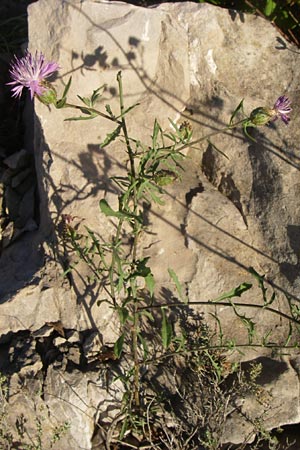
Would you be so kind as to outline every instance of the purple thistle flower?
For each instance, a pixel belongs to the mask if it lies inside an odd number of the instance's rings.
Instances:
[[[274,119],[272,120],[276,120],[277,118],[281,118],[284,123],[288,124],[290,120],[289,114],[290,114],[292,110],[291,105],[291,101],[285,96],[280,96],[276,101],[273,108],[274,114]]]
[[[11,77],[13,81],[6,84],[12,85],[13,97],[20,97],[24,87],[30,89],[31,100],[36,93],[40,97],[47,88],[43,86],[45,78],[47,78],[60,68],[56,62],[47,62],[45,59],[43,54],[36,51],[34,56],[28,51],[25,56],[21,58],[15,56],[9,71]]]

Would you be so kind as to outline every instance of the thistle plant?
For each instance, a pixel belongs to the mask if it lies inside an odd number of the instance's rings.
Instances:
[[[78,96],[80,104],[69,103],[67,98],[71,83],[71,77],[67,83],[62,96],[58,97],[55,87],[45,80],[60,68],[56,62],[47,62],[43,54],[36,52],[34,56],[28,52],[23,58],[14,58],[10,69],[12,93],[14,97],[20,98],[24,88],[29,89],[31,99],[35,98],[43,103],[58,109],[67,108],[80,111],[81,115],[68,118],[73,121],[100,118],[114,123],[114,129],[106,137],[100,145],[101,150],[121,137],[128,164],[127,174],[113,177],[112,181],[118,189],[118,209],[114,209],[105,199],[100,199],[99,205],[100,213],[114,221],[115,227],[115,234],[105,241],[93,230],[86,226],[83,232],[78,230],[73,224],[73,218],[67,215],[63,217],[65,234],[71,249],[88,265],[99,284],[106,294],[105,300],[118,313],[121,333],[114,345],[115,360],[119,360],[125,352],[130,354],[131,362],[121,377],[126,388],[126,399],[124,410],[127,415],[122,428],[120,439],[124,436],[129,419],[134,427],[136,414],[141,418],[144,399],[142,399],[141,379],[142,367],[175,354],[203,351],[211,367],[218,370],[216,378],[219,383],[222,378],[221,366],[216,361],[216,357],[209,353],[212,349],[208,341],[201,341],[201,345],[188,346],[185,330],[175,336],[166,311],[171,307],[183,308],[188,301],[175,272],[169,268],[169,274],[175,285],[180,302],[169,305],[162,305],[155,300],[155,281],[149,262],[149,258],[144,256],[140,250],[142,236],[147,230],[142,205],[156,203],[163,205],[164,188],[178,179],[182,170],[185,156],[183,151],[188,147],[209,139],[216,134],[226,132],[240,127],[248,137],[248,127],[254,128],[267,125],[279,118],[287,125],[290,119],[291,103],[287,97],[282,95],[276,101],[273,108],[261,107],[255,108],[249,115],[245,115],[242,100],[232,114],[227,126],[200,139],[194,140],[191,126],[186,121],[178,125],[170,120],[171,131],[165,131],[157,121],[154,122],[150,144],[144,144],[138,139],[129,135],[125,116],[138,105],[125,106],[121,71],[117,76],[119,99],[119,110],[114,112],[108,104],[103,112],[94,107],[100,99],[103,88],[96,89],[89,98]],[[248,332],[249,345],[253,345],[254,325],[252,319],[239,312],[239,304],[234,303],[233,298],[238,297],[251,288],[251,284],[244,283],[231,291],[208,303],[216,305],[229,305],[244,324]],[[154,330],[154,313],[160,311],[160,335],[161,347],[159,359],[155,353],[149,356],[153,337],[149,341],[143,331],[145,322]],[[263,278],[254,271],[254,275],[259,281],[264,297],[264,305],[253,305],[273,311],[270,305],[274,300],[273,295],[269,302],[266,298],[266,290],[263,283]],[[213,352],[220,351],[231,346],[220,338],[219,344],[214,347]],[[291,315],[291,320],[298,323],[298,319]],[[243,115],[242,119],[236,117]]]

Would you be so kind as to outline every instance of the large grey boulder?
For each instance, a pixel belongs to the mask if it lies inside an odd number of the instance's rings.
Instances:
[[[243,97],[247,112],[258,106],[272,106],[278,96],[296,90],[299,84],[299,54],[288,47],[279,48],[277,31],[262,19],[254,16],[241,16],[212,6],[186,2],[165,4],[147,9],[119,2],[40,0],[29,7],[29,49],[43,51],[48,59],[57,61],[62,66],[55,84],[60,92],[72,74],[72,86],[69,101],[78,103],[77,95],[86,96],[103,84],[107,85],[99,109],[109,102],[113,110],[118,108],[116,74],[122,69],[126,104],[140,103],[128,116],[130,135],[149,143],[154,118],[166,129],[170,126],[169,118],[176,122],[190,120],[196,140],[226,125],[232,112]],[[275,308],[286,314],[290,311],[288,299],[299,302],[299,157],[299,133],[297,121],[292,120],[288,127],[278,121],[254,133],[257,143],[247,140],[241,132],[213,136],[211,141],[226,154],[227,159],[205,141],[188,150],[182,179],[167,189],[165,206],[154,205],[149,212],[149,234],[144,237],[143,252],[148,256],[157,282],[157,298],[163,298],[165,292],[175,292],[166,270],[171,267],[185,286],[191,301],[210,300],[246,281],[254,283],[254,288],[243,295],[241,302],[262,304],[261,292],[248,270],[251,265],[269,281],[268,296],[276,289]],[[63,120],[76,114],[69,110],[56,111],[35,101],[35,154],[40,202],[40,228],[27,235],[25,244],[31,256],[27,267],[28,255],[22,253],[22,243],[16,241],[3,253],[3,267],[11,262],[11,272],[3,277],[3,302],[0,306],[0,334],[4,343],[13,334],[27,329],[38,336],[42,329],[56,323],[72,334],[81,333],[77,347],[87,348],[85,332],[92,336],[98,328],[102,344],[111,345],[118,335],[118,322],[112,310],[103,302],[99,307],[96,300],[104,294],[89,287],[83,271],[69,282],[63,276],[63,258],[57,256],[59,245],[57,236],[63,213],[75,216],[103,236],[108,236],[114,228],[99,212],[99,200],[104,197],[114,206],[117,202],[116,193],[108,177],[126,170],[126,161],[120,142],[101,151],[99,144],[111,130],[111,124],[102,119],[85,122],[69,122]],[[57,404],[57,399],[74,406],[72,433],[73,448],[89,448],[99,415],[103,414],[108,401],[119,405],[119,396],[103,401],[103,396],[87,389],[96,382],[93,373],[87,372],[75,382],[71,373],[63,382],[65,365],[58,367],[50,359],[43,383],[45,389],[44,402],[60,423],[66,420],[65,408]],[[248,337],[242,322],[228,306],[197,305],[194,310],[204,314],[212,329],[217,325],[210,313],[218,314],[225,338],[245,343]],[[253,311],[248,308],[239,310],[253,318],[258,335],[262,336],[272,330],[271,341],[285,343],[289,333],[288,321],[265,310]],[[285,394],[283,375],[279,375],[276,385],[276,405],[281,404],[281,412],[268,418],[267,425],[269,429],[285,423],[297,423],[300,419],[298,403],[292,410]],[[298,381],[291,364],[285,364],[291,399],[299,399]],[[241,442],[245,438],[244,423],[233,434],[229,420],[223,441]],[[66,344],[69,361],[79,361],[71,344]],[[257,351],[248,350],[242,359],[258,358]],[[262,349],[259,356],[270,356],[269,349]],[[58,448],[68,449],[67,443],[61,441]],[[15,287],[7,283],[8,279],[17,281]],[[64,392],[67,383],[73,388]],[[52,344],[59,349],[59,341]],[[76,400],[80,396],[84,406]]]

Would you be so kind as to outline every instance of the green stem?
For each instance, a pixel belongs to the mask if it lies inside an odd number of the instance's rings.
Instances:
[[[227,126],[219,130],[214,131],[194,141],[191,141],[178,148],[177,151],[179,152],[188,147],[191,147],[216,135],[220,134],[225,133],[236,128],[240,125],[246,120],[244,119],[241,120],[231,125],[227,125]]]
[[[111,262],[109,270],[109,278],[111,293],[111,298],[113,299],[114,305],[115,307],[116,305],[115,287],[114,282],[115,284],[114,277],[116,260],[118,255],[118,251],[117,247],[120,237],[124,219],[120,219],[118,224],[117,227],[116,233],[113,239],[112,259]]]
[[[178,351],[171,352],[163,354],[158,357],[152,358],[145,361],[139,362],[140,365],[144,364],[147,365],[158,362],[165,359],[170,358],[171,356],[184,354],[184,355],[192,353],[201,352],[207,350],[211,351],[216,350],[226,351],[230,350],[248,348],[266,348],[274,350],[290,349],[294,349],[299,348],[298,345],[289,345],[285,346],[278,344],[267,344],[263,343],[259,344],[251,344],[238,344],[231,347],[224,345],[212,345],[196,346],[189,349],[185,349]]]
[[[262,309],[278,315],[281,317],[286,319],[300,326],[300,321],[282,312],[268,306],[256,304],[243,303],[239,303],[234,302],[233,305],[235,306],[249,308],[253,308]],[[231,302],[226,302],[220,301],[216,302],[212,301],[201,301],[197,302],[189,302],[187,306],[194,305],[204,305],[219,306],[217,305],[226,306],[232,306]],[[157,308],[166,307],[172,308],[173,307],[184,306],[184,303],[179,303],[164,304],[154,305],[143,307],[138,308],[139,311],[147,309],[153,309]]]
[[[140,381],[139,376],[138,342],[139,313],[136,302],[136,280],[134,276],[130,278],[131,293],[133,305],[133,323],[131,332],[132,336],[132,350],[134,362],[134,393],[133,391],[134,404],[138,409],[140,405],[139,386]],[[134,215],[136,215],[138,204],[137,196],[136,177],[134,154],[131,147],[126,123],[124,113],[124,103],[122,79],[122,75],[120,71],[117,76],[119,91],[121,121],[121,125],[126,145],[130,166],[130,188],[133,187],[132,192],[127,201],[127,204],[132,198],[133,204],[132,210]],[[131,270],[135,271],[137,248],[140,226],[137,220],[135,218],[133,230],[134,240],[131,255]]]
[[[127,127],[124,115],[123,116],[124,110],[123,88],[122,83],[122,76],[121,72],[122,71],[118,72],[117,77],[119,92],[120,104],[121,120],[120,124],[122,127],[123,132],[124,136],[130,163],[130,172],[133,179],[134,181],[136,175],[135,170],[134,157],[133,152],[130,145],[130,142],[128,134]]]

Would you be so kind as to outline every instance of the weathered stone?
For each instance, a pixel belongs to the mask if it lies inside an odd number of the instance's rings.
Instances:
[[[58,336],[60,337],[55,338],[53,342],[55,346],[59,347],[65,344],[66,344],[67,340],[65,338]]]
[[[299,388],[299,375],[292,366],[292,360],[286,357],[281,360],[274,360],[267,358],[261,358],[251,361],[252,364],[261,364],[262,368],[261,375],[256,379],[257,384],[252,391],[249,384],[244,398],[236,398],[232,411],[226,419],[222,441],[237,444],[241,443],[241,436],[244,435],[250,443],[253,441],[258,431],[261,424],[268,430],[278,428],[283,425],[291,424],[299,422],[300,409],[299,402],[299,396],[297,392]],[[246,363],[241,367],[249,373],[249,363]],[[244,365],[248,364],[248,370]],[[293,386],[293,389],[287,388]]]
[[[67,334],[67,339],[69,343],[79,343],[80,341],[80,337],[78,331],[74,330],[70,330]]]
[[[84,340],[83,345],[83,350],[84,354],[88,361],[92,361],[96,358],[98,357],[101,352],[102,344],[99,335],[100,334],[96,331],[91,334]]]
[[[122,69],[126,104],[140,103],[128,116],[128,128],[131,136],[149,143],[154,118],[167,130],[170,121],[190,120],[196,140],[227,125],[233,111],[242,98],[248,114],[256,106],[273,104],[277,97],[288,90],[296,90],[299,84],[299,53],[276,48],[278,32],[258,16],[235,17],[226,10],[194,3],[166,4],[150,9],[114,2],[41,0],[29,6],[29,28],[30,50],[43,51],[47,58],[57,60],[62,68],[55,83],[60,93],[72,73],[71,102],[77,102],[76,93],[86,97],[103,84],[107,85],[98,109],[108,103],[118,111],[116,73]],[[299,302],[299,239],[298,212],[300,207],[298,147],[299,131],[297,122],[292,120],[287,128],[278,121],[254,133],[257,142],[248,141],[241,132],[211,136],[212,143],[228,156],[228,160],[205,140],[197,147],[188,150],[182,179],[166,189],[165,206],[154,205],[149,212],[149,234],[143,237],[143,254],[148,256],[157,282],[157,298],[164,300],[177,293],[168,276],[168,267],[173,268],[188,292],[190,301],[211,300],[246,281],[254,283],[254,288],[243,295],[240,301],[248,304],[263,303],[261,292],[248,270],[251,265],[269,281],[268,299],[274,286],[277,294],[273,307],[283,313],[290,312],[288,298]],[[114,343],[119,334],[118,318],[107,303],[96,304],[106,296],[96,285],[89,286],[82,266],[78,266],[79,274],[73,273],[70,283],[62,278],[64,260],[52,267],[50,261],[57,257],[57,228],[64,214],[76,216],[103,238],[113,232],[113,224],[99,214],[99,199],[105,197],[113,207],[117,202],[116,192],[108,177],[126,172],[126,160],[119,141],[106,149],[100,149],[99,144],[112,129],[111,124],[102,120],[72,123],[63,120],[77,114],[69,110],[54,110],[35,102],[35,153],[40,201],[40,228],[20,243],[16,241],[4,251],[0,264],[0,286],[3,302],[0,306],[0,332],[4,342],[9,334],[21,330],[39,330],[49,322],[61,321],[64,329],[100,331],[99,341],[84,342],[85,355],[89,358],[98,354],[102,345]],[[59,421],[72,419],[70,441],[61,441],[60,450],[83,447],[89,449],[97,420],[106,418],[110,402],[117,411],[122,389],[114,385],[114,395],[108,398],[104,385],[104,376],[98,380],[95,374],[62,371],[68,363],[66,356],[48,368],[43,403]],[[284,367],[274,382],[266,385],[275,395],[274,412],[280,407],[283,415],[267,416],[265,424],[268,428],[300,421],[300,410],[289,408],[290,402],[299,400],[299,388],[292,359],[289,363],[273,363],[275,367]],[[229,306],[197,305],[193,310],[204,314],[212,330],[219,328],[210,313],[217,313],[225,338],[244,343],[250,338],[243,323]],[[238,310],[241,316],[245,314],[255,322],[257,334],[262,336],[272,330],[270,341],[284,343],[290,332],[284,318],[262,309],[258,311],[247,307]],[[236,430],[232,430],[230,418],[222,441],[241,442],[245,439],[244,423],[235,417]],[[249,396],[242,407],[250,414],[257,403]],[[77,352],[69,357],[75,364],[81,359]],[[241,359],[254,358],[254,352],[249,350]],[[270,356],[270,350],[266,348],[259,353]],[[289,398],[283,387],[288,381]],[[40,251],[45,239],[49,244]]]

